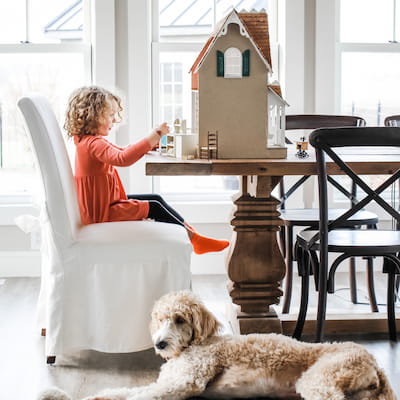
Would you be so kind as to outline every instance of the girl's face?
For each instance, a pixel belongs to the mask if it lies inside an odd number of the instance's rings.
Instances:
[[[112,106],[108,108],[103,117],[102,121],[99,125],[97,130],[97,134],[103,136],[108,136],[113,127],[114,123],[116,123],[116,109],[112,104]]]

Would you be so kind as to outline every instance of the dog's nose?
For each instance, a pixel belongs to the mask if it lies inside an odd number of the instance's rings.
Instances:
[[[156,343],[156,348],[160,350],[162,350],[166,348],[168,344],[166,341],[160,341]]]

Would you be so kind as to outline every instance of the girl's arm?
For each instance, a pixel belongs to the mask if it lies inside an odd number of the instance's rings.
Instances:
[[[159,142],[160,138],[169,132],[168,124],[164,123],[152,131],[147,137],[134,144],[129,145],[123,148],[117,146],[111,143],[103,137],[95,136],[88,146],[89,154],[99,161],[116,166],[130,166],[141,158]]]

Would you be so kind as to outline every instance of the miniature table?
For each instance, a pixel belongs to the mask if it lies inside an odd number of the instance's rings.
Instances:
[[[277,232],[283,224],[278,210],[279,201],[270,194],[284,175],[317,175],[315,156],[311,148],[309,158],[299,158],[295,156],[296,148],[289,148],[287,159],[282,159],[188,160],[180,160],[159,155],[155,151],[146,156],[146,174],[163,176],[194,175],[234,175],[241,176],[241,189],[234,201],[236,208],[231,224],[234,230],[227,263],[227,273],[230,280],[229,291],[233,303],[239,307],[234,307],[233,328],[239,333],[245,334],[255,332],[263,333],[274,332],[282,332],[281,319],[271,305],[278,304],[282,295],[281,284],[285,274],[285,263],[278,244]],[[362,154],[358,148],[348,152],[345,157],[350,163],[355,172],[364,175],[373,174],[384,175],[400,168],[400,154],[388,148],[383,148],[380,153],[369,153],[367,148]],[[327,170],[329,175],[339,175],[342,173],[335,164],[327,162]],[[367,322],[365,329],[372,329]]]

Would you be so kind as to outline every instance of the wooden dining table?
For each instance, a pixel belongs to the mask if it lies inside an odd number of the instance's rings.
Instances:
[[[146,157],[146,175],[161,176],[235,175],[241,177],[240,190],[233,200],[234,212],[232,221],[233,235],[227,259],[227,273],[229,280],[228,289],[232,301],[231,314],[231,321],[234,331],[244,334],[256,332],[263,333],[288,331],[293,328],[294,320],[291,325],[288,316],[278,315],[274,307],[279,301],[282,294],[282,281],[285,275],[285,266],[283,256],[280,250],[277,233],[284,222],[280,217],[279,200],[271,194],[283,176],[306,175],[317,175],[314,150],[312,148],[307,151],[307,157],[298,157],[296,149],[289,146],[287,159],[203,159],[185,160],[161,155],[157,152],[150,152]],[[397,149],[383,148],[377,153],[367,148],[346,149],[345,160],[349,162],[354,171],[360,175],[379,175],[390,174],[400,168],[400,155]],[[386,322],[371,314],[359,321],[359,330],[386,330]],[[331,324],[335,331],[355,330],[354,318],[349,322],[349,316],[334,317],[330,326],[329,316],[325,327],[329,331]],[[329,175],[342,175],[338,166],[328,160],[327,169]],[[312,323],[305,326],[305,332],[313,330]],[[289,321],[285,329],[282,324],[285,320]]]

